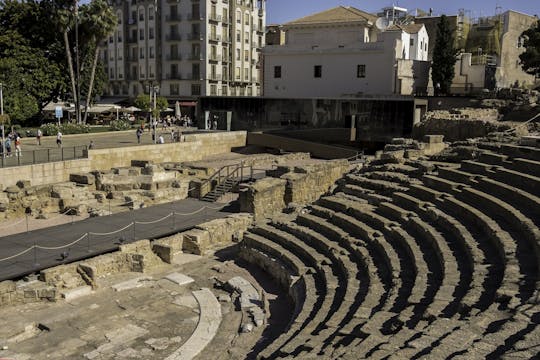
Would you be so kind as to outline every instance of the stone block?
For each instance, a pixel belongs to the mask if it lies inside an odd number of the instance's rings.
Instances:
[[[6,188],[5,191],[8,194],[19,194],[21,192],[21,188],[20,188],[17,186],[10,186]]]
[[[91,185],[95,184],[96,179],[94,175],[90,173],[73,173],[75,174],[70,174],[70,178],[69,176],[70,181],[72,181],[76,183],[83,184]]]
[[[208,231],[200,229],[193,229],[183,233],[183,239],[184,239],[182,247],[184,251],[194,254],[199,255],[203,255],[207,247],[210,242],[210,234]]]
[[[155,254],[160,257],[162,261],[171,264],[174,260],[174,256],[177,254],[182,253],[184,235],[181,233],[168,237],[157,240],[152,243],[152,249]]]
[[[190,277],[180,273],[176,272],[165,276],[165,280],[166,279],[180,286],[186,285],[194,282],[194,280]]]
[[[153,164],[153,161],[149,160],[131,160],[131,166],[134,167],[144,168],[146,165],[150,165]]]
[[[424,135],[423,140],[424,143],[431,144],[442,143],[444,138],[444,135]]]
[[[17,186],[22,189],[29,188],[31,186],[31,182],[28,180],[19,180],[18,182],[17,180],[16,186]]]
[[[85,285],[87,286],[83,286],[68,290],[61,292],[62,298],[66,301],[71,301],[75,299],[79,298],[83,296],[89,295],[93,292],[91,286]]]
[[[7,281],[0,282],[0,295],[13,292],[16,290],[16,286],[15,282],[9,280],[5,280]]]

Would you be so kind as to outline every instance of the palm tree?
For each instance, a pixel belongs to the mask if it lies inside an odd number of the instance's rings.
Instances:
[[[69,33],[71,29],[73,22],[71,6],[67,5],[67,7],[63,6],[62,2],[57,2],[58,10],[58,22],[61,30],[63,34],[64,45],[66,53],[67,62],[73,97],[75,101],[77,95],[75,77],[73,65],[73,61],[71,53],[71,49],[69,39]],[[77,6],[77,0],[75,0],[75,6]]]
[[[88,29],[88,33],[91,34],[91,40],[94,44],[94,54],[89,84],[88,92],[86,98],[83,123],[86,123],[88,114],[88,110],[92,96],[92,92],[99,55],[99,43],[108,37],[112,33],[113,33],[118,22],[118,20],[113,10],[105,0],[93,0],[89,5],[82,8],[83,20]]]

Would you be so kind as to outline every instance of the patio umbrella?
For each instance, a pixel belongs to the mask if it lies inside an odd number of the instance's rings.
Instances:
[[[167,108],[161,112],[173,112],[176,111],[171,108]]]
[[[131,112],[131,113],[135,112],[139,112],[142,110],[134,106],[129,106],[131,107],[124,108],[123,111],[127,112]]]
[[[176,100],[175,107],[175,115],[176,119],[180,119],[182,115],[181,113],[180,106],[179,102],[177,101]]]

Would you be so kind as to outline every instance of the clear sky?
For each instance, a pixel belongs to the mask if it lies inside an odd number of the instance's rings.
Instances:
[[[377,13],[384,6],[394,5],[407,8],[410,12],[417,8],[427,11],[431,7],[436,15],[445,14],[450,15],[457,14],[458,10],[462,8],[471,11],[467,14],[472,17],[489,16],[494,15],[498,5],[503,12],[510,9],[532,15],[536,14],[540,16],[540,0],[421,0],[351,0],[345,1],[341,0],[267,0],[267,24],[279,24],[340,5],[347,6],[352,6],[364,11]]]

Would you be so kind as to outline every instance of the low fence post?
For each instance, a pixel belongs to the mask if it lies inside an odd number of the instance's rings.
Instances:
[[[33,150],[32,153],[33,154],[32,159],[32,163],[35,164],[36,162],[35,150]]]
[[[63,162],[64,158],[64,149],[62,146],[61,151],[61,159]]]

